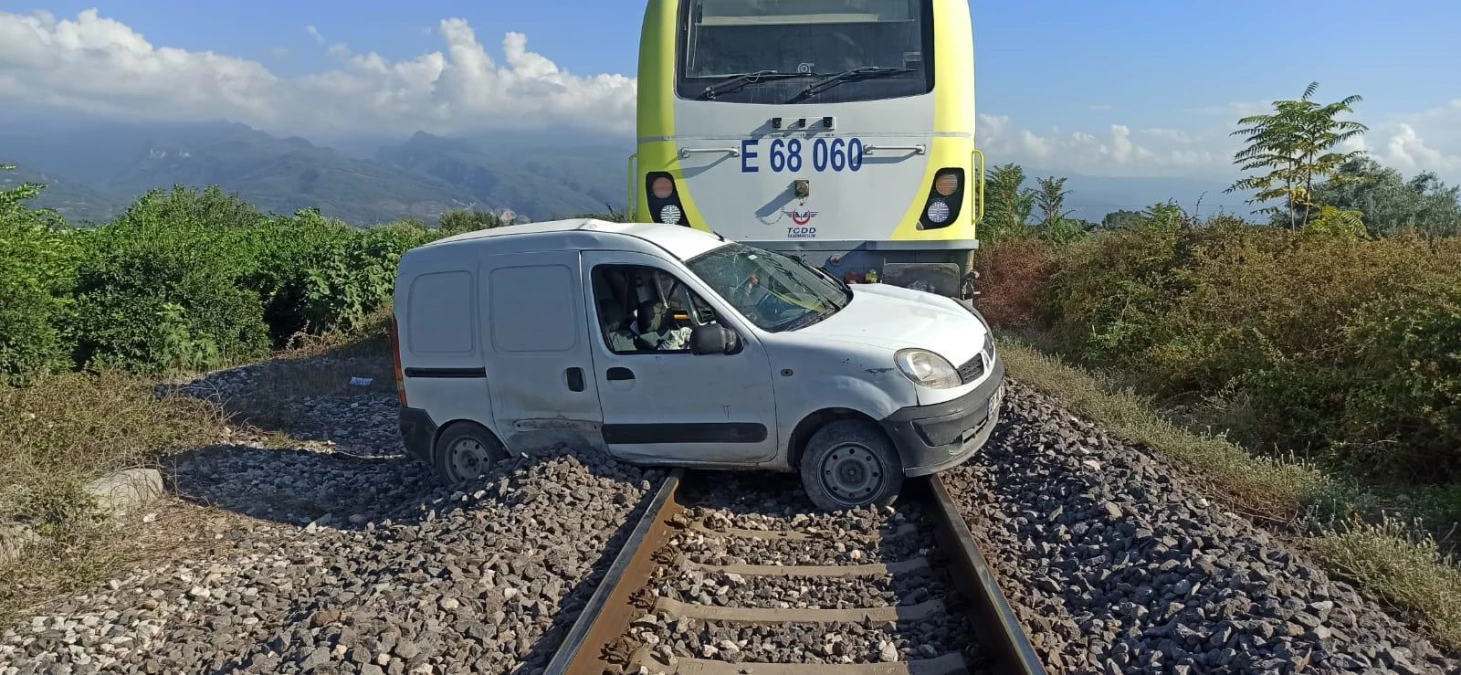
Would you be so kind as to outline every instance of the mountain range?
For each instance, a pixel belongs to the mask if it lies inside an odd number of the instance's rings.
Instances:
[[[280,137],[237,123],[156,123],[34,118],[0,121],[0,164],[15,164],[20,170],[0,174],[0,185],[30,180],[48,185],[35,205],[56,209],[70,221],[100,223],[113,219],[139,195],[153,188],[218,185],[266,211],[284,214],[315,206],[325,215],[360,226],[412,217],[429,222],[450,209],[510,210],[533,221],[623,209],[627,184],[627,158],[633,151],[633,139],[570,131],[446,137],[419,132],[406,139],[332,139],[333,148],[301,137]],[[1173,199],[1190,211],[1203,192],[1202,212],[1247,212],[1241,196],[1223,195],[1220,182],[1185,178],[1121,178],[1073,175],[1026,166],[1026,176],[1068,175],[1068,207],[1074,217],[1099,221],[1107,212],[1138,209]]]

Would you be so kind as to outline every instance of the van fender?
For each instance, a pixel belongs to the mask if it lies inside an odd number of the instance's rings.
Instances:
[[[867,379],[845,375],[827,375],[805,379],[789,391],[778,388],[777,397],[779,437],[782,445],[777,456],[786,462],[783,468],[794,469],[799,459],[797,455],[813,433],[827,422],[850,417],[864,418],[873,422],[883,419],[899,409],[913,404],[916,397],[911,384],[892,368],[870,372]],[[897,377],[897,381],[881,381],[889,377]]]

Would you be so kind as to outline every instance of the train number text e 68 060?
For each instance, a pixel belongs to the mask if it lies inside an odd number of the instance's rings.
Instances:
[[[741,173],[759,173],[764,163],[772,173],[790,172],[794,173],[809,169],[816,172],[857,172],[862,168],[865,155],[865,145],[860,139],[826,138],[807,139],[789,138],[778,138],[767,141],[760,139],[748,139],[741,142]]]

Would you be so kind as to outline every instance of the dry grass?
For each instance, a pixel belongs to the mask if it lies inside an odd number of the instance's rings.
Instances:
[[[153,464],[165,455],[202,446],[218,438],[224,422],[218,407],[176,395],[157,396],[152,382],[122,373],[56,375],[24,388],[0,387],[0,523],[22,523],[37,535],[20,558],[0,567],[0,617],[16,608],[26,597],[91,583],[112,568],[120,556],[118,535],[97,510],[85,488],[91,481],[115,469]]]
[[[1356,581],[1360,587],[1373,590],[1424,626],[1437,642],[1455,648],[1461,645],[1461,572],[1453,558],[1441,555],[1432,539],[1412,536],[1402,524],[1387,520],[1377,524],[1357,523],[1342,532],[1311,538],[1308,542],[1316,557],[1330,571]]]
[[[1461,571],[1452,557],[1444,555],[1420,522],[1408,527],[1383,517],[1378,525],[1365,522],[1358,514],[1374,512],[1380,499],[1358,487],[1302,463],[1255,456],[1225,438],[1188,431],[1160,415],[1148,400],[1103,378],[1071,366],[1018,340],[1001,338],[1001,348],[1012,378],[1061,399],[1069,408],[1104,425],[1108,431],[1131,442],[1141,444],[1199,473],[1214,489],[1216,496],[1232,507],[1303,536],[1303,541],[1330,574],[1353,581],[1361,590],[1384,601],[1425,630],[1440,646],[1461,650]]]
[[[301,338],[263,365],[251,391],[239,401],[190,396],[159,386],[151,379],[114,372],[53,375],[22,389],[0,385],[0,524],[23,523],[37,535],[18,559],[0,565],[0,622],[35,599],[96,583],[149,548],[121,523],[104,518],[85,489],[95,479],[117,469],[160,464],[167,456],[213,444],[227,435],[227,425],[248,422],[279,429],[296,420],[295,403],[302,397],[358,393],[362,387],[349,384],[352,376],[375,378],[369,389],[390,393],[395,387],[389,348],[387,308],[356,333]],[[288,445],[288,439],[277,433],[271,440]]]
[[[1327,478],[1311,467],[1254,456],[1222,437],[1194,434],[1155,414],[1150,399],[1138,395],[1131,390],[1114,387],[1106,380],[1068,365],[1056,358],[1020,342],[1002,338],[1000,348],[1013,376],[1037,389],[1058,397],[1071,409],[1101,422],[1110,432],[1131,442],[1143,444],[1200,472],[1237,508],[1267,520],[1285,522],[1292,520],[1311,496],[1331,489]]]

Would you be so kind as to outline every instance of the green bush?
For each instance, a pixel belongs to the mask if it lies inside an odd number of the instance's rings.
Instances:
[[[29,208],[23,203],[40,192],[38,186],[25,185],[0,193],[0,381],[23,385],[43,373],[69,368],[70,343],[59,327],[70,306],[70,293],[74,281],[77,250],[73,235],[66,231],[60,219],[47,212]]]
[[[176,188],[170,193],[155,191],[143,196],[115,223],[92,234],[77,277],[75,330],[78,340],[77,360],[82,364],[146,371],[173,368],[200,369],[263,355],[270,345],[258,294],[238,283],[255,263],[248,246],[248,228],[263,220],[246,208],[231,208],[215,193]]]
[[[1241,400],[1249,416],[1246,442],[1363,469],[1365,475],[1442,480],[1461,469],[1461,300],[1461,240],[1403,236],[1370,241],[1335,212],[1327,226],[1296,232],[1219,221],[1204,227],[1130,227],[1058,249],[1054,272],[1039,294],[1041,321],[1061,350],[1088,365],[1123,372],[1142,389],[1169,401],[1209,399],[1220,394]]]
[[[253,230],[251,248],[257,251],[259,263],[246,277],[243,283],[262,297],[264,315],[276,346],[282,346],[298,333],[317,334],[336,329],[354,329],[371,312],[391,301],[396,267],[404,251],[427,242],[441,233],[410,222],[361,230],[321,217],[316,211],[302,211],[291,218],[277,218]]]
[[[1461,277],[1461,270],[1447,278],[1369,305],[1345,331],[1352,347],[1353,378],[1342,420],[1343,433],[1357,444],[1356,459],[1364,464],[1383,463],[1394,472],[1411,472],[1427,476],[1455,476],[1461,472]]]

